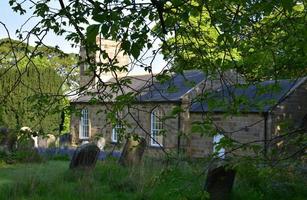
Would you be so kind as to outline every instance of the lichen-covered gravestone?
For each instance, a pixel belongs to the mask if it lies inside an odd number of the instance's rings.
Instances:
[[[144,138],[140,137],[135,138],[133,137],[129,137],[126,142],[123,150],[121,154],[121,156],[119,160],[119,163],[124,166],[132,166],[140,164],[142,157],[146,147],[146,141]]]
[[[100,150],[95,144],[91,143],[86,143],[88,144],[84,144],[78,147],[74,153],[70,163],[70,169],[83,168],[94,168],[97,161]]]
[[[235,176],[235,170],[231,169],[228,169],[224,166],[218,166],[220,167],[213,168],[208,170],[207,178],[206,181],[205,185],[205,189],[210,195],[210,199],[213,200],[225,200],[230,199],[230,198]]]

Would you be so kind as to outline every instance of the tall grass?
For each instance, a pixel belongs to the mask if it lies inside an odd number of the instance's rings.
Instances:
[[[17,165],[13,167],[3,168],[0,171],[0,177],[9,180],[0,184],[0,199],[47,199],[75,200],[87,199],[91,200],[98,199],[202,199],[204,195],[202,188],[204,177],[200,176],[202,168],[173,167],[167,167],[160,163],[146,161],[144,165],[132,168],[125,168],[118,165],[115,160],[106,160],[108,161],[98,162],[95,170],[89,171],[72,171],[68,170],[68,161],[50,161],[42,164],[22,165]]]
[[[72,171],[68,169],[69,162],[61,160],[49,161],[39,164],[28,164],[6,165],[0,166],[0,200],[17,200],[21,199],[38,200],[68,200],[125,199],[150,200],[177,199],[181,200],[196,199],[205,199],[209,196],[203,190],[203,186],[205,179],[203,162],[186,162],[188,161],[177,162],[167,165],[160,161],[154,161],[150,159],[146,159],[142,165],[132,168],[125,168],[117,164],[116,159],[109,159],[105,161],[99,161],[95,169],[86,171]],[[253,199],[257,200],[266,199],[307,199],[306,180],[304,174],[297,174],[296,171],[286,168],[279,168],[259,167],[248,163],[237,168],[238,171],[232,196],[233,199]]]

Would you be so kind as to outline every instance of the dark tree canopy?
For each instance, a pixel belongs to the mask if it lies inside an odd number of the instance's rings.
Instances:
[[[12,129],[19,129],[24,126],[30,127],[34,130],[46,133],[58,132],[60,120],[60,111],[64,109],[67,105],[67,101],[63,95],[69,86],[65,81],[65,77],[61,72],[65,69],[71,68],[76,61],[73,55],[66,55],[58,50],[45,47],[40,47],[34,52],[34,47],[28,45],[24,43],[7,39],[0,40],[0,51],[2,56],[0,66],[0,103],[1,107],[0,116],[1,116],[0,125]]]

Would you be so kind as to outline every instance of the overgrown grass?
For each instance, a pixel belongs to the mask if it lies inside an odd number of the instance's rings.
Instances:
[[[4,165],[0,166],[0,200],[12,199],[51,200],[57,199],[66,200],[70,200],[121,199],[151,199],[156,200],[167,199],[206,199],[207,195],[203,190],[203,186],[205,178],[203,173],[204,167],[204,163],[196,162],[183,162],[172,164],[168,167],[161,162],[148,160],[141,166],[133,168],[126,168],[119,166],[113,158],[103,162],[99,161],[95,169],[91,171],[71,171],[68,169],[69,161],[55,160],[46,162],[39,164],[28,164]],[[261,169],[256,167],[242,165],[239,169],[238,175],[234,185],[233,199],[306,199],[307,196],[306,187],[304,178],[295,175],[287,170],[289,173],[276,169],[273,170],[266,168]]]
[[[149,161],[145,163],[146,167],[142,166],[129,169],[119,166],[113,159],[108,161],[98,162],[95,170],[86,172],[80,171],[72,171],[68,170],[69,161],[51,161],[40,164],[28,164],[9,166],[5,166],[0,169],[0,199],[49,199],[63,199],[67,200],[90,199],[92,200],[97,199],[201,199],[205,193],[201,192],[203,183],[204,177],[200,176],[202,167],[192,167],[186,163],[185,166],[179,166],[165,167],[162,163],[152,162]]]

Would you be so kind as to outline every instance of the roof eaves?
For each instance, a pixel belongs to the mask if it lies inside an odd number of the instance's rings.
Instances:
[[[188,95],[188,94],[198,87],[206,81],[205,79],[201,81],[193,87],[189,89],[189,90],[179,97],[180,101],[184,98],[184,96]]]
[[[267,113],[271,112],[274,109],[280,104],[288,98],[297,88],[306,82],[307,78],[307,77],[305,77],[301,78],[299,80],[299,78],[295,80],[295,85],[294,83],[293,87],[291,87],[283,97],[281,97],[277,103],[267,110]]]

